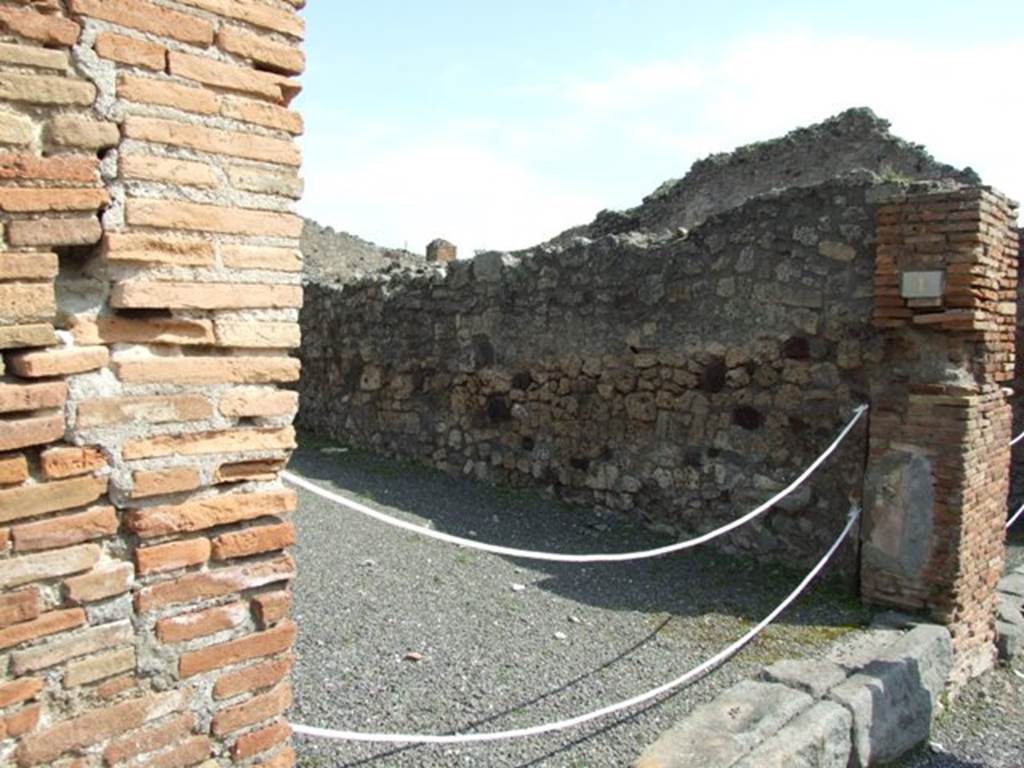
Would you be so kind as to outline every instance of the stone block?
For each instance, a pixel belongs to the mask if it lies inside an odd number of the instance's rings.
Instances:
[[[996,625],[996,642],[999,658],[1008,662],[1012,662],[1019,657],[1024,650],[1024,627],[1006,622],[997,620]]]
[[[742,681],[720,695],[713,701],[698,707],[686,718],[647,749],[635,764],[635,768],[688,768],[692,766],[730,766],[748,754],[799,714],[810,708],[813,702],[809,695],[775,683]]]
[[[798,660],[786,659],[771,665],[763,670],[761,676],[765,681],[779,683],[804,692],[819,700],[832,688],[845,681],[847,676],[843,668],[836,663],[824,660]]]
[[[852,716],[847,710],[833,702],[821,701],[789,723],[743,759],[734,764],[734,768],[847,768],[852,750],[851,735]]]
[[[853,720],[853,764],[863,767],[893,761],[927,739],[937,701],[952,667],[952,645],[948,630],[934,625],[922,625],[903,636],[882,651],[879,656],[847,681],[830,692],[829,698],[849,709]]]

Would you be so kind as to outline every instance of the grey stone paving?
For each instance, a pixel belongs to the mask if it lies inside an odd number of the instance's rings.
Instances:
[[[362,730],[442,732],[515,728],[574,715],[633,695],[677,676],[727,645],[767,613],[794,587],[804,573],[723,556],[706,547],[668,558],[629,564],[581,567],[524,562],[470,552],[381,526],[303,493],[297,521],[300,528],[295,612],[301,629],[297,649],[295,722]],[[307,768],[343,766],[625,766],[693,707],[777,659],[812,656],[837,636],[855,629],[868,618],[835,580],[819,583],[767,633],[728,665],[699,682],[646,708],[561,734],[473,747],[421,747],[400,749],[297,739],[301,765]],[[305,436],[290,469],[328,488],[351,491],[420,524],[430,520],[439,530],[517,546],[573,552],[645,548],[666,543],[666,539],[621,519],[600,517],[588,510],[567,508],[536,493],[495,488],[338,448]]]
[[[663,560],[579,568],[517,561],[465,551],[384,527],[302,494],[295,607],[300,627],[293,721],[363,730],[442,732],[520,727],[572,715],[627,697],[677,675],[721,649],[771,609],[798,581],[802,573],[723,556],[706,547]],[[816,586],[754,645],[709,677],[644,709],[562,734],[484,746],[391,748],[297,739],[302,768],[421,766],[530,766],[592,768],[628,765],[655,739],[698,704],[778,659],[813,657],[834,638],[861,625],[868,618],[835,580]],[[577,552],[644,548],[666,543],[665,539],[623,520],[563,506],[538,494],[458,481],[428,469],[382,460],[334,446],[306,435],[290,469],[330,489],[352,492],[421,525],[431,521],[439,530],[525,547]],[[929,747],[901,761],[903,768],[1023,768],[1024,759],[1024,677],[1005,667],[970,684],[936,725]],[[1024,564],[1023,525],[1011,535],[1010,563]],[[411,653],[423,655],[419,662],[405,659]]]

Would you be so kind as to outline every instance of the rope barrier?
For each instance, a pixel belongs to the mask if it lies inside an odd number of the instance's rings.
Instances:
[[[596,719],[608,716],[644,703],[681,686],[714,669],[729,659],[756,637],[804,592],[807,587],[828,563],[851,531],[861,511],[854,507],[842,532],[818,563],[790,594],[766,617],[744,635],[713,657],[671,681],[633,697],[572,718],[530,727],[502,731],[461,734],[421,734],[373,733],[314,727],[300,724],[292,724],[294,733],[305,736],[337,740],[398,744],[463,744],[524,738],[572,728]]]
[[[1014,446],[1023,440],[1024,440],[1024,431],[1010,441],[1010,447]]]
[[[325,499],[389,525],[462,547],[500,555],[532,560],[571,563],[617,562],[631,561],[661,556],[701,545],[739,527],[756,518],[797,489],[838,447],[868,409],[867,404],[857,408],[853,417],[830,446],[798,477],[787,487],[759,506],[738,519],[697,537],[657,548],[639,551],[601,554],[560,554],[554,552],[527,550],[484,543],[434,530],[386,515],[365,505],[324,489],[288,471],[281,472],[281,477],[288,482]]]
[[[1007,530],[1019,519],[1024,515],[1024,505],[1022,505],[1014,514],[1005,525],[1003,529]]]

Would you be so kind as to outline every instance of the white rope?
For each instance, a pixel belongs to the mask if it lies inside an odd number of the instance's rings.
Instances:
[[[1022,505],[1014,514],[1005,525],[1003,529],[1008,530],[1024,513],[1024,505]]]
[[[766,617],[749,631],[718,654],[673,680],[636,696],[572,718],[550,723],[507,731],[438,735],[356,732],[292,724],[293,731],[300,735],[337,740],[401,744],[460,744],[524,738],[567,729],[637,706],[683,685],[715,668],[729,659],[758,635],[782,613],[807,587],[822,570],[848,535],[859,516],[860,510],[854,507],[842,532],[820,561],[790,594]]]
[[[797,489],[838,447],[859,420],[868,409],[867,404],[857,408],[854,416],[831,445],[799,476],[791,484],[755,509],[727,524],[694,538],[653,549],[629,552],[600,554],[562,554],[553,552],[527,550],[484,543],[437,531],[390,516],[335,493],[327,491],[288,471],[280,473],[283,479],[320,497],[392,526],[463,547],[505,556],[536,560],[571,563],[616,562],[630,561],[656,557],[699,546],[737,528],[756,518]]]
[[[1010,445],[1012,447],[1019,443],[1020,441],[1024,440],[1024,431],[1011,440]]]

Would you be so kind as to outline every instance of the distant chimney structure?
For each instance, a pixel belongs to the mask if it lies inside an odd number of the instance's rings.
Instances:
[[[426,248],[426,260],[429,262],[450,262],[456,260],[457,256],[457,247],[452,243],[444,239],[438,238],[429,243]]]

